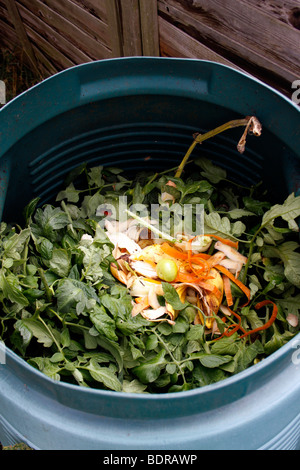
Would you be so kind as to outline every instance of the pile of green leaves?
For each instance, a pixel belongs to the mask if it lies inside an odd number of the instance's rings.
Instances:
[[[245,188],[229,181],[226,172],[205,159],[200,159],[190,176],[186,173],[184,178],[174,178],[174,169],[158,174],[140,174],[129,180],[120,169],[82,166],[70,174],[65,187],[58,195],[55,203],[39,207],[39,199],[34,199],[24,210],[25,226],[13,225],[2,222],[0,226],[0,300],[1,304],[0,325],[0,338],[30,364],[51,378],[90,387],[126,392],[149,393],[174,392],[204,386],[224,379],[243,370],[274,352],[299,332],[299,324],[293,327],[288,321],[289,313],[299,320],[300,292],[300,261],[297,218],[300,214],[300,198],[292,194],[281,204],[270,205],[261,186]],[[161,195],[165,190],[173,195],[176,204],[204,204],[205,232],[240,241],[239,250],[249,258],[239,277],[251,290],[251,302],[245,307],[241,307],[242,293],[235,289],[235,308],[242,317],[242,324],[245,329],[253,329],[264,324],[270,314],[269,309],[255,310],[255,303],[266,298],[275,302],[279,310],[276,321],[271,327],[252,338],[248,337],[241,339],[237,332],[230,337],[224,337],[217,341],[206,334],[204,326],[194,324],[194,309],[187,303],[182,304],[173,286],[164,282],[165,298],[180,312],[174,326],[166,322],[152,323],[139,316],[131,317],[132,299],[126,288],[112,276],[109,269],[113,247],[100,223],[107,214],[96,212],[99,205],[112,204],[118,213],[120,196],[127,196],[127,205],[161,203]],[[224,323],[217,317],[220,332],[224,331]],[[164,209],[172,214],[172,206],[165,202]],[[170,179],[176,183],[176,188],[166,184]]]

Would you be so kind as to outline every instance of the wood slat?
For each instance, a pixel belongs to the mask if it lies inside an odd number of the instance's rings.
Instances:
[[[86,54],[76,47],[73,43],[66,39],[59,33],[48,25],[41,19],[36,17],[31,11],[20,5],[20,11],[25,24],[27,28],[29,27],[31,28],[31,32],[36,31],[39,36],[37,37],[42,37],[46,42],[59,52],[61,52],[63,56],[70,60],[68,67],[72,65],[92,61],[91,57]],[[45,47],[45,43],[43,40],[43,44]],[[37,41],[36,43],[38,46],[39,44]],[[53,55],[49,57],[56,57]]]
[[[300,4],[299,0],[263,0],[265,1],[257,0],[247,0],[247,3],[260,10],[270,16],[276,19],[293,27],[293,17],[296,11],[300,9]]]
[[[109,42],[112,52],[112,57],[118,57],[123,55],[122,36],[122,28],[120,14],[119,4],[118,0],[105,0],[108,26],[108,32]]]
[[[1,15],[0,18],[0,41],[1,45],[14,53],[19,45],[19,40],[16,33],[14,27],[9,25],[4,19],[6,12],[0,10]],[[37,47],[33,43],[33,48],[37,59],[39,62],[42,69],[43,79],[57,72],[57,69],[53,65]],[[24,56],[24,63],[30,68],[30,62],[26,56]]]
[[[142,43],[140,23],[140,19],[139,0],[122,0],[120,4],[121,10],[122,25],[123,37],[123,56],[142,56]]]
[[[299,31],[277,20],[258,10],[244,0],[212,0],[208,2],[204,0],[158,0],[159,12],[167,20],[174,24],[195,39],[206,45],[221,55],[239,65],[248,66],[250,71],[256,68],[267,74],[272,74],[290,83],[300,75],[299,46]]]
[[[159,38],[158,21],[158,17],[157,0],[139,0],[140,15],[143,56],[159,56],[160,53],[159,48]]]
[[[70,21],[44,4],[39,0],[19,0],[18,3],[23,6],[33,13],[37,18],[41,18],[46,24],[54,29],[71,42],[77,48],[88,55],[95,60],[105,58],[109,58],[111,55],[111,51],[103,44],[101,42],[94,39],[75,25]]]
[[[109,48],[109,45],[107,41],[108,35],[108,25],[98,18],[92,14],[87,11],[76,3],[71,0],[43,0],[43,3],[53,10],[55,11],[65,18],[73,24],[92,37],[96,40],[101,42]]]
[[[76,47],[52,28],[47,25],[42,19],[38,18],[27,9],[20,5],[20,11],[29,36],[35,45],[46,54],[50,61],[52,60],[56,65],[56,69],[60,70],[77,64],[91,61],[92,59]]]
[[[81,7],[83,8],[91,14],[95,16],[99,19],[103,21],[104,23],[108,24],[106,5],[104,0],[73,0],[73,2],[77,4]]]
[[[5,2],[8,14],[11,20],[14,25],[17,35],[24,50],[29,59],[37,74],[40,74],[39,64],[37,60],[31,43],[29,39],[21,17],[19,11],[18,7],[15,0],[5,0]]]
[[[171,57],[192,58],[217,62],[226,65],[230,66],[239,70],[243,70],[222,56],[216,53],[178,28],[162,18],[159,18],[160,47],[161,55]]]

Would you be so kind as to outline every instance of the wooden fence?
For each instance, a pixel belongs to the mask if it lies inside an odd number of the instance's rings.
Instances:
[[[259,78],[287,94],[291,95],[291,83],[300,78],[300,6],[297,0],[177,0],[0,0],[0,46],[14,50],[17,46],[24,51],[28,62],[42,78],[77,64],[114,57],[129,56],[164,56],[196,58],[217,61],[243,70]]]

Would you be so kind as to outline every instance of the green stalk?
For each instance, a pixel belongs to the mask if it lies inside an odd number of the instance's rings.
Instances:
[[[53,340],[59,352],[63,354],[63,351],[56,339],[52,332],[49,328],[48,326],[41,317],[39,314],[37,318],[39,319],[39,320],[44,326]]]
[[[176,239],[164,233],[152,225],[147,222],[143,219],[132,212],[130,210],[126,209],[125,212],[140,223],[142,225],[150,230],[159,236],[160,236],[163,238],[172,242],[176,242]]]
[[[237,127],[246,126],[246,129],[239,143],[238,148],[240,152],[243,150],[245,141],[245,134],[248,130],[251,124],[255,130],[255,135],[260,135],[260,127],[259,123],[255,117],[247,117],[245,118],[236,120],[232,120],[204,134],[200,134],[195,138],[193,142],[189,148],[177,170],[175,177],[180,178],[183,170],[192,152],[197,144],[202,142],[219,134],[229,129],[235,128]]]
[[[70,228],[73,234],[76,236],[76,233],[73,227],[73,221],[68,209],[64,201],[62,201],[61,204],[63,210],[66,214],[70,223]]]
[[[161,336],[157,332],[155,328],[154,329],[150,331],[155,334],[171,358],[172,361],[178,368],[182,377],[184,384],[186,383],[184,372],[181,367],[181,362],[184,362],[182,361],[177,361],[168,347],[168,346],[163,340]]]
[[[38,272],[41,278],[41,280],[44,286],[46,295],[48,302],[52,302],[52,292],[49,286],[45,276],[44,272],[42,268],[38,268]]]

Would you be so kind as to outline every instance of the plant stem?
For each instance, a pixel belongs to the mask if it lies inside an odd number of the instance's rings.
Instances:
[[[63,202],[62,200],[61,205],[69,220],[70,224],[70,228],[73,234],[76,236],[76,233],[73,227],[73,221],[68,209],[64,201]]]
[[[204,134],[200,134],[195,138],[193,142],[189,148],[177,170],[175,177],[180,178],[183,170],[192,152],[197,144],[202,142],[219,134],[229,129],[244,126],[248,126],[248,125],[252,118],[250,116],[245,118],[236,120],[232,120]]]
[[[45,291],[48,302],[51,302],[52,300],[52,293],[51,289],[50,289],[47,281],[43,270],[42,268],[38,268],[38,272],[41,278],[43,284],[45,288]]]
[[[141,218],[132,212],[127,209],[126,208],[125,212],[140,223],[142,225],[150,230],[159,236],[163,236],[161,237],[172,242],[173,242],[177,241],[172,237],[162,232],[158,229]]]
[[[39,320],[44,326],[53,340],[59,352],[63,354],[63,351],[56,339],[51,330],[48,326],[43,320],[39,314],[37,318],[39,319]]]
[[[160,342],[163,346],[171,358],[173,363],[177,366],[183,379],[183,382],[186,383],[185,376],[183,371],[181,367],[181,362],[183,362],[184,361],[180,361],[180,362],[175,359],[172,353],[169,349],[167,344],[163,341],[162,337],[157,332],[155,328],[151,331],[151,332],[155,334]]]

